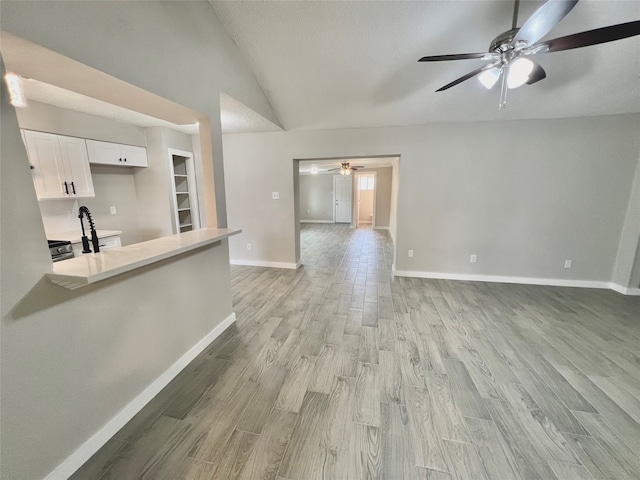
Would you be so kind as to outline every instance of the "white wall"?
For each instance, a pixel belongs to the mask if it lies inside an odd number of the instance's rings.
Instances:
[[[392,195],[392,167],[380,167],[378,168],[367,168],[359,170],[359,172],[376,172],[375,198],[376,208],[376,227],[382,228],[389,227],[390,223]]]
[[[373,190],[360,190],[360,202],[358,206],[358,219],[360,224],[372,224],[373,218],[373,213],[374,199]]]
[[[396,245],[397,217],[398,188],[399,172],[399,159],[397,158],[392,161],[392,169],[391,192],[390,208],[389,227],[390,236],[394,245]],[[395,264],[395,254],[394,256],[394,266]]]
[[[0,203],[2,223],[0,238],[2,316],[0,338],[1,397],[2,407],[0,450],[0,477],[13,480],[37,480],[46,476],[212,329],[232,313],[227,242],[73,292],[51,284],[42,277],[52,269],[43,226],[14,109],[7,104],[5,85],[2,81]],[[212,151],[215,169],[217,206],[224,211],[219,98],[221,88],[268,119],[278,122],[254,78],[207,2],[2,2],[1,28],[202,113],[211,119]]]
[[[461,124],[437,124],[421,126],[366,129],[280,132],[224,135],[224,147],[228,192],[227,202],[230,224],[244,229],[264,245],[260,260],[293,263],[296,237],[293,221],[293,198],[292,159],[385,155],[401,155],[398,186],[397,243],[398,251],[396,269],[408,271],[577,280],[610,281],[640,148],[637,132],[640,125],[640,115]],[[244,259],[245,255],[240,238],[230,241],[232,258]],[[281,191],[281,201],[269,201],[270,191]],[[564,259],[573,259],[573,269],[563,268]],[[469,264],[469,254],[478,255],[478,263]],[[409,248],[416,252],[411,260],[405,255]],[[249,205],[263,205],[257,210]]]
[[[90,209],[99,229],[104,230],[118,230],[123,232],[121,237],[123,246],[176,233],[173,228],[174,224],[167,150],[172,148],[188,151],[193,151],[193,140],[191,135],[164,127],[145,128],[83,113],[73,111],[37,102],[28,101],[28,107],[16,110],[21,128],[84,138],[146,147],[149,163],[147,168],[116,167],[92,164],[91,169],[96,197],[76,200],[47,200],[39,202],[47,235],[53,239],[52,232],[79,230],[79,222],[77,218],[77,204],[85,205]],[[117,215],[111,215],[110,206],[116,206]],[[69,219],[69,210],[74,212]]]
[[[78,112],[30,100],[26,108],[21,108],[16,110],[19,124],[21,128],[70,136],[146,147],[146,142],[144,128],[93,115]]]

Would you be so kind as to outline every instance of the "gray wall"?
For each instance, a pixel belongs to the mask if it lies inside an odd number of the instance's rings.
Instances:
[[[0,237],[1,340],[0,351],[2,419],[0,477],[13,480],[40,479],[46,476],[210,331],[232,312],[227,243],[146,268],[72,293],[42,279],[51,266],[44,231],[14,108],[8,106],[4,81],[2,85],[0,206],[2,218]],[[214,144],[212,150],[216,175],[216,205],[224,210],[219,98],[221,88],[271,121],[278,122],[255,79],[207,2],[2,2],[1,28],[209,116]],[[171,72],[180,73],[179,82]]]
[[[248,231],[266,245],[261,261],[294,262],[296,236],[293,221],[293,198],[292,159],[393,155],[401,155],[398,185],[396,269],[407,271],[578,280],[610,281],[640,149],[640,115],[461,124],[439,124],[411,127],[314,131],[301,131],[224,135],[224,147],[228,194],[227,201],[230,223]],[[230,241],[232,258],[245,259],[247,254],[238,239]],[[281,191],[281,201],[268,201],[270,191]],[[564,259],[573,259],[573,269],[563,269]],[[469,263],[470,254],[478,255],[478,263]],[[407,249],[415,250],[415,258],[407,258]],[[265,205],[258,209],[247,207],[256,204]]]
[[[624,227],[620,239],[617,259],[614,270],[613,281],[617,284],[634,288],[640,288],[640,154],[638,164],[636,168],[635,177],[632,190],[627,207]]]
[[[334,175],[324,175],[300,175],[300,213],[302,222],[309,221],[317,221],[333,222],[333,208],[334,204],[333,197],[333,179]]]

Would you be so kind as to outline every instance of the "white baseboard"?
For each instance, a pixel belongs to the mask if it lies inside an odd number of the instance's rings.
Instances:
[[[300,223],[305,223],[324,224],[331,224],[335,223],[331,220],[300,220]]]
[[[261,267],[277,268],[292,269],[297,269],[302,264],[299,262],[295,263],[275,262],[260,261],[242,260],[237,260],[231,259],[230,262],[231,265],[254,266]]]
[[[437,279],[486,282],[520,284],[534,285],[553,286],[608,289],[611,288],[611,283],[607,282],[580,280],[552,279],[525,277],[497,276],[485,275],[455,274],[436,272],[412,271],[404,271],[398,270],[394,272],[395,276]]]
[[[384,230],[390,232],[390,228],[389,227],[379,226],[374,226],[373,229],[378,230]]]
[[[196,357],[231,325],[235,322],[236,318],[235,312],[231,314],[199,341],[146,388],[82,445],[51,472],[44,480],[66,480],[90,458],[167,385]]]
[[[640,288],[637,288],[625,287],[621,285],[613,283],[611,283],[610,288],[615,291],[624,295],[635,296],[640,296]]]

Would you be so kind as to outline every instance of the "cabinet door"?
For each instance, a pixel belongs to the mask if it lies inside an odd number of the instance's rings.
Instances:
[[[123,157],[126,166],[147,167],[148,165],[146,148],[137,146],[121,145],[121,153]]]
[[[65,187],[64,181],[66,181],[62,158],[57,137],[56,135],[47,133],[31,131],[24,131],[24,135],[26,140],[29,159],[32,167],[32,174],[38,200],[39,199],[45,199],[64,198],[68,197],[66,190],[70,186]]]
[[[95,197],[94,189],[87,152],[86,144],[84,139],[72,137],[58,136],[59,145],[66,172],[66,177],[69,184],[70,195],[78,197]]]
[[[121,152],[120,145],[114,143],[91,140],[86,140],[89,160],[90,163],[112,165],[123,165],[123,159]]]

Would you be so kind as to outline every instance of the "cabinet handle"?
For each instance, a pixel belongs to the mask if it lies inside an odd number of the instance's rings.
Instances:
[[[74,187],[74,182],[72,181],[71,183],[73,194],[76,194],[75,185]]]
[[[69,193],[68,185],[66,181],[65,180],[64,185],[66,194],[68,195]]]
[[[124,160],[121,158],[119,158],[119,161],[121,162]]]
[[[124,162],[127,162],[127,160],[128,159],[124,158]]]

